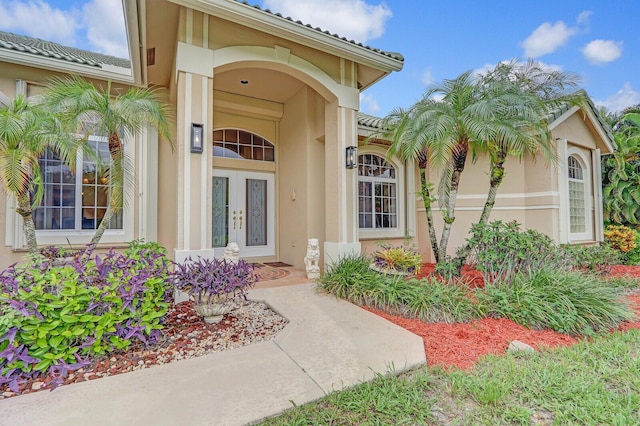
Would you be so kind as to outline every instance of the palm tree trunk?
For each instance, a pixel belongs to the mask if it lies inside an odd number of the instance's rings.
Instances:
[[[450,185],[445,214],[443,218],[444,220],[443,231],[441,236],[439,257],[441,261],[445,260],[447,257],[447,247],[453,223],[455,220],[455,209],[459,184],[461,175],[464,169],[468,148],[468,144],[465,140],[460,146],[458,150],[454,153],[452,158],[453,164],[453,168]]]
[[[108,207],[105,214],[96,230],[89,244],[89,248],[93,248],[94,246],[98,244],[109,225],[113,216],[114,212],[112,207]]]
[[[495,203],[497,191],[503,180],[504,176],[504,165],[508,154],[502,150],[500,150],[497,155],[495,160],[492,160],[490,166],[490,186],[486,201],[478,224],[483,225],[487,223]],[[471,252],[471,248],[467,243],[463,247],[458,250],[456,261],[459,270],[462,268]]]
[[[34,221],[33,220],[32,209],[29,196],[25,194],[18,196],[17,200],[18,204],[16,211],[23,219],[23,227],[28,250],[31,256],[34,257],[39,254],[37,241]]]
[[[87,254],[99,243],[104,233],[110,224],[116,208],[112,203],[113,199],[114,183],[110,181],[107,188],[108,194],[107,200],[108,205],[105,214],[95,232],[85,252]],[[122,143],[118,134],[114,132],[109,134],[108,139],[108,146],[112,161],[112,167],[119,167],[123,164],[119,160],[122,154]],[[111,177],[115,175],[113,171]]]
[[[421,191],[427,219],[428,229],[431,246],[435,259],[436,263],[438,263],[440,258],[440,254],[438,248],[438,243],[434,225],[433,215],[431,205],[431,197],[425,174],[426,172],[426,168],[419,167],[421,186]]]
[[[503,180],[504,176],[504,165],[508,154],[502,150],[500,150],[495,161],[492,161],[490,167],[490,187],[482,213],[480,217],[479,224],[483,225],[487,223],[495,203],[497,191]]]

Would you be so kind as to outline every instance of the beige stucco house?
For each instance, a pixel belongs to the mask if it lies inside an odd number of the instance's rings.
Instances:
[[[358,113],[360,93],[390,73],[403,69],[402,55],[377,50],[235,0],[123,0],[130,48],[131,62],[0,32],[0,104],[5,104],[17,93],[34,94],[48,76],[75,73],[98,82],[114,80],[116,90],[136,85],[153,87],[165,91],[175,112],[175,149],[163,142],[151,128],[124,145],[136,166],[134,199],[105,234],[104,245],[119,246],[134,238],[158,241],[178,260],[191,256],[220,256],[228,242],[238,242],[242,258],[282,261],[303,268],[308,238],[319,238],[324,262],[349,252],[372,251],[381,239],[397,242],[410,238],[429,259],[429,247],[422,203],[416,195],[419,180],[415,165],[387,158],[385,146],[362,142],[379,123],[378,119]],[[599,156],[613,151],[612,141],[593,108],[588,111],[570,109],[560,113],[551,126],[558,143],[559,163],[549,166],[542,162],[509,160],[509,177],[501,189],[492,218],[516,219],[526,227],[539,229],[560,242],[594,242],[602,239]],[[36,213],[39,243],[81,245],[89,240],[105,206],[94,164],[79,156],[75,175],[51,158],[42,159],[49,177],[44,204]],[[464,240],[469,223],[477,221],[488,185],[486,162],[469,163],[463,177],[453,248]],[[12,200],[0,196],[0,269],[24,255],[21,224]],[[359,147],[352,165],[348,165],[350,147]],[[91,141],[99,148],[106,144],[100,137],[92,137]]]

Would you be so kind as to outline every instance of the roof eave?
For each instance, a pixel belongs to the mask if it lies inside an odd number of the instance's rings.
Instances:
[[[102,69],[98,67],[94,67],[32,54],[2,49],[0,52],[0,59],[10,63],[71,74],[77,74],[86,77],[108,80],[115,82],[129,84],[135,83],[133,77],[129,74],[119,73]]]
[[[147,86],[146,65],[146,59],[144,37],[144,24],[141,20],[144,14],[139,11],[144,10],[144,0],[123,0],[122,4],[130,57],[130,61],[134,84],[141,86]]]
[[[583,111],[589,118],[589,119],[593,124],[595,129],[609,151],[609,153],[613,153],[615,150],[615,143],[603,128],[593,110],[593,108],[584,109],[577,106],[573,106],[570,108],[549,124],[549,130],[552,130],[578,111]]]
[[[300,24],[243,3],[225,0],[168,0],[174,3],[185,6],[260,30],[273,35],[287,39],[291,39],[304,45],[348,59],[358,63],[388,72],[401,70],[403,66],[403,61],[396,59],[317,30]]]

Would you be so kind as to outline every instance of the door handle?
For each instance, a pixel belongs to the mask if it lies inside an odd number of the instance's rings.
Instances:
[[[237,219],[236,215],[236,211],[234,209],[233,214],[233,229],[236,229],[236,223]]]
[[[239,229],[242,229],[243,218],[242,214],[242,210],[240,210],[239,213],[239,220],[240,224]]]

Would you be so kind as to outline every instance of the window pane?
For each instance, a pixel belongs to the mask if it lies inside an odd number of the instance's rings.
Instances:
[[[242,159],[247,159],[259,161],[275,161],[274,145],[254,134],[243,130],[227,129],[223,130],[218,130],[214,132],[213,157],[220,157]]]
[[[359,192],[359,224],[360,228],[365,228],[370,227],[384,229],[397,228],[397,188],[395,180],[396,175],[395,168],[390,164],[383,157],[372,154],[362,154],[358,156]],[[375,217],[375,220],[367,222],[366,218],[366,214],[370,214],[370,217]],[[375,211],[370,210],[373,206]]]

